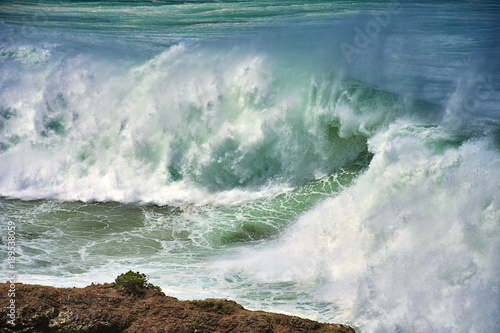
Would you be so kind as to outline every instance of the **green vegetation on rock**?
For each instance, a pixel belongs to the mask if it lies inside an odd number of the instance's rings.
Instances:
[[[160,287],[147,282],[147,278],[145,274],[129,270],[128,272],[120,275],[115,279],[114,284],[122,287],[126,289],[129,294],[135,295],[139,295],[144,294],[145,290],[150,289],[155,289],[161,291]]]
[[[207,311],[212,311],[216,313],[223,314],[227,314],[225,315],[231,314],[235,312],[239,309],[243,309],[243,307],[234,301],[225,299],[208,299],[204,300],[193,300],[189,302]]]

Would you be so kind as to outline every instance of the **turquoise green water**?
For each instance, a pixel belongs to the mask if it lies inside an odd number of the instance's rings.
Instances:
[[[7,1],[0,3],[0,222],[3,242],[0,257],[4,273],[14,271],[22,282],[72,287],[110,281],[129,269],[146,273],[166,294],[184,299],[215,297],[231,298],[251,309],[268,310],[353,325],[361,332],[495,332],[499,330],[500,172],[499,48],[498,7],[494,2],[478,2],[261,1]],[[12,267],[8,261],[8,225],[16,224],[16,261]]]
[[[20,259],[27,271],[43,269],[43,272],[61,276],[84,273],[95,265],[102,265],[102,259],[106,258],[105,263],[118,259],[138,259],[142,261],[145,257],[170,253],[165,262],[183,260],[187,252],[190,256],[202,258],[222,250],[250,242],[259,242],[277,235],[302,212],[310,208],[320,200],[337,192],[349,183],[361,169],[361,165],[353,165],[333,176],[329,176],[274,196],[237,205],[215,207],[183,205],[177,207],[150,205],[126,204],[114,202],[105,203],[91,202],[63,202],[42,200],[26,201],[2,199],[3,220],[18,220],[23,225],[18,234],[22,241],[22,255]],[[57,254],[56,267],[46,256]],[[71,241],[62,242],[63,238]]]

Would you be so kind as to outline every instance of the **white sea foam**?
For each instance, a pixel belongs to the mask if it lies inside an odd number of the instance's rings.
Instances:
[[[331,92],[332,79],[317,84],[308,79],[290,82],[287,72],[273,66],[273,62],[258,54],[245,55],[236,48],[225,55],[212,51],[181,43],[141,63],[125,62],[113,63],[96,55],[54,56],[39,68],[27,71],[24,67],[14,66],[15,78],[5,83],[0,93],[2,100],[2,175],[0,179],[1,195],[26,199],[49,198],[90,201],[149,202],[176,205],[186,203],[200,204],[240,202],[287,190],[289,185],[325,175],[357,157],[366,147],[361,137],[350,140],[353,135],[365,132],[366,122],[357,123],[341,113],[348,113],[349,105],[336,108],[339,113],[331,113],[332,100],[325,107],[317,99],[337,99],[340,87]],[[336,139],[335,128],[325,129],[336,117],[340,122],[339,128],[347,128]],[[366,116],[366,121],[373,127],[383,110],[375,115]],[[313,96],[309,89],[321,91]],[[281,84],[289,87],[290,91],[282,89]]]
[[[354,185],[305,214],[273,245],[261,250],[244,252],[233,265],[251,273],[260,282],[288,281],[315,284],[316,299],[340,304],[343,309],[350,309],[349,321],[361,327],[361,332],[494,332],[500,327],[498,308],[500,275],[498,260],[500,245],[499,223],[500,203],[498,195],[500,174],[500,155],[487,140],[469,140],[459,147],[446,150],[443,154],[435,153],[426,144],[427,130],[441,132],[439,128],[418,131],[408,135],[408,124],[400,122],[370,140],[370,148],[375,154],[368,171],[358,178]]]
[[[146,273],[168,293],[182,298],[231,297],[250,307],[307,316],[324,321],[343,321],[359,326],[360,332],[499,332],[499,275],[499,92],[497,7],[494,3],[403,2],[384,24],[373,26],[388,9],[386,2],[341,3],[324,1],[293,5],[254,1],[244,2],[195,2],[146,6],[131,1],[110,5],[103,2],[100,10],[77,1],[49,8],[21,4],[5,5],[0,17],[0,47],[0,222],[15,221],[19,226],[19,275],[20,281],[70,287],[110,281],[130,268]],[[360,154],[367,157],[360,166],[337,184],[335,180]],[[339,46],[343,42],[359,48],[347,61]],[[319,179],[326,176],[329,190],[321,191]],[[358,32],[369,27],[377,29],[364,37]],[[10,200],[2,197],[43,200],[37,201]]]

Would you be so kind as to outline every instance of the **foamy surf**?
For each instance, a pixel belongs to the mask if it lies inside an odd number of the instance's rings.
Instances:
[[[16,225],[16,270],[20,281],[70,287],[110,281],[129,269],[144,272],[170,295],[182,298],[228,297],[247,307],[347,323],[364,332],[495,332],[499,330],[499,171],[499,85],[497,7],[494,3],[343,3],[322,1],[313,3],[253,1],[243,2],[140,2],[44,4],[32,1],[13,1],[0,6],[0,225]],[[2,244],[2,268],[9,269],[8,252]]]

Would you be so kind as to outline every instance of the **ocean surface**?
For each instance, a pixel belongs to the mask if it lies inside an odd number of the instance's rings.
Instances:
[[[108,282],[130,269],[144,273],[167,294],[184,300],[212,297],[233,299],[250,309],[273,311],[329,322],[349,323],[360,332],[472,332],[500,333],[500,4],[495,1],[420,1],[404,2],[348,1],[35,1],[5,0],[0,3],[0,257],[4,281],[14,269],[20,282],[69,287]],[[15,225],[16,263],[8,261],[8,225]]]

